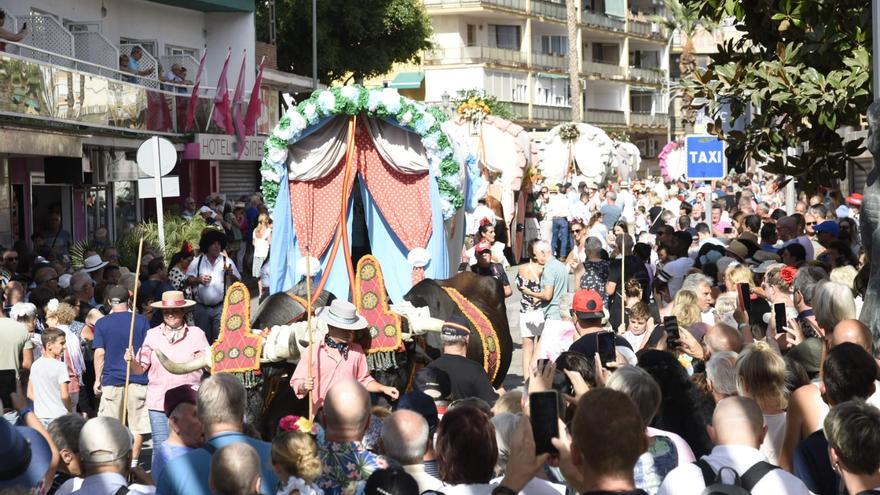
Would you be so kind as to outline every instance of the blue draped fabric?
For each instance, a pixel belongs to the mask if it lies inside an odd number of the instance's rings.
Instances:
[[[380,262],[389,296],[393,302],[400,302],[403,296],[411,287],[411,267],[407,260],[408,251],[395,233],[391,230],[365,186],[362,178],[358,182],[364,207],[365,219],[370,240],[371,252]],[[270,291],[274,293],[288,290],[300,280],[303,274],[296,271],[297,263],[301,256],[296,235],[290,202],[289,181],[282,179],[273,216],[273,234],[269,264],[270,276]],[[429,183],[432,223],[432,234],[426,247],[431,256],[431,261],[425,268],[425,278],[446,279],[450,274],[450,255],[440,203],[439,189],[432,171]],[[346,264],[347,260],[340,245],[334,264],[330,269],[324,289],[341,298],[348,299],[350,290]],[[347,208],[347,236],[351,245],[353,200],[349,200]],[[322,271],[326,271],[332,245],[318,257],[321,261]],[[327,119],[303,132],[299,140],[319,129],[331,119]],[[393,124],[400,126],[395,120],[389,120]]]

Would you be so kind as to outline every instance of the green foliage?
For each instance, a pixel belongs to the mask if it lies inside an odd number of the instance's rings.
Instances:
[[[188,241],[193,247],[197,249],[202,230],[208,226],[200,215],[194,216],[192,220],[187,220],[178,215],[169,214],[164,217],[165,243],[165,250],[159,249],[158,232],[158,224],[148,221],[137,225],[126,233],[117,243],[117,248],[120,258],[121,265],[128,267],[133,271],[136,267],[139,238],[144,237],[144,252],[153,251],[164,256],[167,265],[170,261],[171,257],[181,249],[184,241]]]
[[[353,76],[356,81],[383,74],[391,70],[394,63],[416,61],[420,52],[431,47],[432,29],[421,0],[318,0],[317,5],[318,35],[318,79],[326,84]],[[279,69],[303,75],[312,75],[312,0],[276,0],[277,52]],[[266,6],[259,1],[257,12],[258,36],[266,37]]]
[[[731,103],[731,121],[743,114],[749,104],[752,108],[752,120],[745,132],[733,131],[721,137],[729,142],[728,152],[743,151],[763,164],[764,170],[797,177],[801,186],[808,190],[836,183],[845,177],[847,163],[863,152],[860,141],[846,143],[836,131],[842,126],[857,125],[871,100],[870,85],[870,2],[863,0],[840,0],[820,2],[808,0],[782,0],[771,2],[760,0],[689,0],[687,4],[699,10],[700,15],[719,20],[733,16],[743,37],[720,46],[709,67],[681,85],[691,96],[706,98],[710,116],[721,102]],[[785,158],[787,149],[805,147],[801,156]],[[720,134],[721,122],[717,120],[712,131]]]
[[[685,39],[691,39],[700,27],[709,31],[713,30],[718,25],[713,19],[701,16],[697,2],[683,2],[679,0],[665,0],[664,4],[666,12],[666,16],[655,16],[652,20],[666,26],[671,31],[678,29]]]
[[[487,105],[491,111],[492,115],[503,119],[510,120],[514,119],[515,117],[512,107],[509,103],[499,101],[495,96],[488,94],[483,90],[472,89],[466,90],[459,90],[456,95],[450,99],[453,106],[453,110],[457,109],[461,103],[465,102],[472,98],[478,101],[481,101]]]

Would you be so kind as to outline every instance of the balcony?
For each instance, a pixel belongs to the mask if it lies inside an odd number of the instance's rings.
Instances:
[[[23,58],[8,52],[0,52],[0,113],[13,118],[20,122],[26,120],[44,120],[63,125],[100,127],[135,133],[166,134],[185,133],[185,117],[191,98],[186,88],[176,86],[177,92],[155,89],[124,79],[133,77],[107,67],[96,66],[84,60],[61,57],[67,63],[61,66],[38,59]],[[194,112],[194,128],[205,133],[210,125],[209,114],[213,106],[213,99],[201,93],[196,102]],[[35,48],[9,42],[6,49],[15,48],[17,52],[35,53],[41,58],[60,57]],[[89,71],[77,70],[81,67],[87,67]]]
[[[625,22],[621,19],[608,16],[607,15],[586,10],[585,10],[582,13],[582,23],[589,27],[612,31],[623,32],[625,29]]]
[[[665,73],[659,68],[653,68],[647,69],[643,68],[629,67],[629,77],[631,80],[654,84],[664,84],[666,81]]]
[[[627,23],[626,28],[627,32],[636,36],[660,40],[666,40],[668,33],[665,27],[658,23],[645,21],[634,18],[630,18]]]
[[[425,7],[430,10],[437,9],[474,8],[497,8],[515,11],[525,13],[527,0],[423,0]]]
[[[622,111],[598,110],[592,109],[588,109],[585,113],[585,121],[588,123],[598,125],[615,125],[626,126],[626,114]]]
[[[656,114],[631,112],[630,115],[630,126],[647,127],[666,127],[668,124],[668,114],[662,113],[654,113]]]
[[[425,57],[425,63],[439,65],[450,64],[472,64],[485,63],[512,66],[525,66],[526,62],[523,53],[519,51],[500,48],[479,46],[472,47],[440,48],[427,51]]]
[[[537,105],[532,105],[532,121],[545,122],[567,122],[571,121],[571,108],[569,107]]]
[[[582,72],[589,76],[597,76],[606,78],[619,79],[625,78],[626,73],[625,68],[612,64],[589,61],[584,61]]]
[[[532,55],[532,67],[546,70],[567,71],[568,69],[568,56],[557,55],[534,52]]]
[[[567,11],[565,2],[559,2],[547,0],[532,0],[531,5],[531,12],[536,15],[564,21],[567,19]]]

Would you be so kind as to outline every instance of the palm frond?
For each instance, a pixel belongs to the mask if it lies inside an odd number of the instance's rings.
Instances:
[[[149,221],[139,224],[127,232],[117,243],[120,261],[123,265],[134,269],[137,262],[137,252],[139,240],[143,236],[146,251],[151,249],[161,254],[168,264],[172,256],[181,249],[185,240],[197,247],[202,231],[207,225],[202,217],[197,215],[191,220],[187,220],[177,215],[169,214],[164,217],[165,246],[159,247],[158,226],[155,222]]]

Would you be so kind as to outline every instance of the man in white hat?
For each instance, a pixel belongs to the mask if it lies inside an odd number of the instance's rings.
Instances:
[[[380,392],[394,399],[398,399],[399,393],[396,388],[383,385],[374,379],[369,373],[366,357],[361,346],[357,343],[360,339],[361,331],[366,330],[368,326],[367,320],[357,313],[356,307],[350,302],[337,299],[328,306],[319,308],[316,312],[318,319],[326,324],[328,331],[321,342],[314,342],[309,352],[312,352],[311,364],[312,368],[310,378],[308,366],[309,361],[308,356],[302,356],[292,377],[290,384],[298,398],[303,398],[312,391],[311,398],[315,412],[321,407],[328,392],[337,383],[353,379],[359,382],[370,392]]]
[[[127,480],[130,469],[133,453],[131,433],[116,418],[99,417],[88,420],[80,432],[79,445],[79,453],[86,475],[80,488],[71,494],[114,495],[118,493],[143,494],[151,494],[156,493],[155,487],[136,484],[128,485]]]

